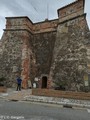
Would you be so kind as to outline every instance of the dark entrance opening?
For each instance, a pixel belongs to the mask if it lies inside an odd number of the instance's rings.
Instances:
[[[90,89],[90,74],[88,74],[88,77],[89,87]]]
[[[48,77],[44,76],[42,78],[42,88],[47,88],[47,78]]]

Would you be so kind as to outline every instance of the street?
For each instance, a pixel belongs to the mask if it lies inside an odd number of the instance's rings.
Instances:
[[[4,101],[0,100],[0,120],[89,120],[90,118],[90,111],[88,110],[81,109],[81,110],[79,109],[75,110],[77,109],[67,108],[62,108],[57,105],[51,105],[43,104],[39,104],[27,102],[18,102],[8,101]]]

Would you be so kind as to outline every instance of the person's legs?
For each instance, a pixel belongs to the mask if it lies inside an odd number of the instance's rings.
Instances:
[[[21,84],[19,84],[19,91],[21,91]]]

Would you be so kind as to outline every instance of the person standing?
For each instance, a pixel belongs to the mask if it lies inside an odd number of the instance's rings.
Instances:
[[[18,90],[21,91],[21,86],[22,80],[19,76],[17,79],[17,92]]]

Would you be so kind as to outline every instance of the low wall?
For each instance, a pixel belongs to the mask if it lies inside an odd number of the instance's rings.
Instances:
[[[0,86],[0,93],[2,93],[7,92],[7,88],[5,87]]]
[[[65,91],[56,90],[48,89],[32,89],[32,95],[41,96],[55,97],[64,98],[78,99],[85,100],[90,100],[90,92],[87,93],[83,92],[79,92]]]

